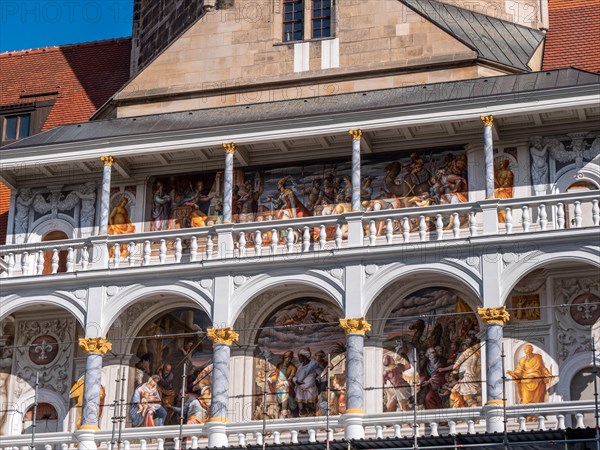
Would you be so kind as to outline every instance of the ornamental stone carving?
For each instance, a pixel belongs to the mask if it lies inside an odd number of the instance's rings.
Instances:
[[[477,311],[483,322],[488,325],[499,325],[503,326],[510,318],[510,315],[504,306],[500,307],[484,308],[478,308]]]
[[[112,349],[112,343],[103,338],[100,337],[96,338],[79,338],[79,347],[87,354],[92,353],[104,355]]]
[[[236,149],[236,145],[233,143],[225,143],[223,144],[224,152],[227,153],[234,153]]]
[[[355,334],[364,335],[371,330],[371,324],[364,318],[355,318],[353,319],[339,319],[340,325],[346,334]]]
[[[239,334],[230,327],[219,329],[211,328],[207,329],[207,336],[213,341],[213,345],[225,345],[230,346],[239,339]]]
[[[480,116],[481,121],[482,121],[484,126],[492,126],[494,120],[493,115],[487,115],[483,116]]]

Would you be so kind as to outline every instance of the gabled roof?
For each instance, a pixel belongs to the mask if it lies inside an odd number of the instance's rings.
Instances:
[[[550,70],[562,67],[570,66],[589,71],[600,73],[600,0],[549,0],[549,29],[546,36],[545,48],[543,62],[543,70]]]
[[[478,53],[479,57],[486,60],[526,71],[530,71],[528,64],[535,51],[544,38],[544,33],[541,31],[444,3],[433,0],[399,0],[404,4],[429,21],[433,23]]]
[[[131,42],[130,37],[70,45],[48,47],[28,50],[0,53],[0,107],[18,107],[45,100],[54,101],[51,111],[42,126],[43,131],[60,125],[85,121],[121,87],[129,79]]]
[[[271,129],[285,129],[287,123],[296,123],[298,119],[309,117],[315,121],[320,117],[330,120],[334,115],[363,114],[368,111],[394,110],[394,114],[407,114],[423,108],[450,108],[471,107],[477,103],[486,104],[491,100],[497,105],[503,102],[512,103],[521,99],[532,101],[545,95],[556,96],[565,95],[563,89],[580,89],[597,93],[600,89],[600,75],[572,69],[563,69],[546,72],[538,72],[411,86],[373,91],[342,94],[329,97],[330,101],[324,102],[322,97],[299,99],[208,109],[104,120],[61,126],[3,147],[0,151],[49,145],[101,140],[106,144],[120,137],[158,135],[172,132],[227,127],[231,130],[238,126],[247,128],[250,124]]]

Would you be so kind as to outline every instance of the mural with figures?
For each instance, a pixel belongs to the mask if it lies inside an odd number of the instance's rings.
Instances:
[[[337,214],[351,211],[352,182],[350,160],[339,160],[333,162],[307,165],[239,170],[234,171],[233,202],[233,222],[265,221]],[[401,156],[391,155],[375,159],[363,159],[361,170],[361,206],[364,211],[372,211],[411,207],[468,202],[468,167],[466,153],[460,149],[425,151]],[[193,175],[178,175],[159,177],[152,181],[147,229],[151,231],[191,227],[201,227],[222,222],[222,195],[219,191],[223,174],[213,172]]]
[[[385,340],[383,346],[383,400],[385,412],[404,411],[412,409],[416,400],[417,409],[457,408],[481,405],[481,374],[479,325],[475,314],[455,291],[444,288],[428,288],[419,290],[397,302],[385,324]],[[416,399],[413,395],[416,387]]]
[[[258,336],[254,362],[254,399],[253,418],[258,419],[270,419],[326,415],[329,394],[330,414],[334,415],[344,413],[346,407],[345,392],[345,335],[339,324],[340,312],[332,306],[313,300],[300,300],[279,309],[266,320]]]
[[[203,311],[188,309],[177,309],[159,316],[150,321],[140,330],[136,353],[138,360],[135,366],[135,386],[130,398],[129,419],[133,427],[147,427],[177,424],[182,413],[180,394],[184,377],[186,381],[186,391],[183,409],[184,423],[191,424],[203,423],[208,420],[210,412],[212,371],[212,344],[204,332],[195,337],[191,333],[203,332],[211,325],[208,317]],[[152,338],[145,336],[167,335],[163,338]],[[181,337],[172,335],[191,334]]]

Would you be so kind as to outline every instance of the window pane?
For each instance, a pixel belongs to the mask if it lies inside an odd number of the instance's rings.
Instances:
[[[18,139],[22,139],[29,136],[30,134],[30,115],[28,114],[20,116],[19,126],[19,130]]]
[[[5,140],[16,140],[17,136],[17,119],[19,119],[15,116],[11,116],[13,117],[7,117],[5,121]]]

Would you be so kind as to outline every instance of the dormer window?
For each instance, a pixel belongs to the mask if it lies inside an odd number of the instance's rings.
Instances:
[[[283,21],[283,42],[300,41],[304,39],[304,22],[303,18],[304,14],[304,0],[284,0],[283,5],[283,10],[284,14]]]
[[[30,136],[31,118],[31,114],[22,114],[18,115],[5,116],[4,131],[2,141],[5,142],[10,142],[25,138]]]

